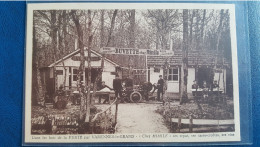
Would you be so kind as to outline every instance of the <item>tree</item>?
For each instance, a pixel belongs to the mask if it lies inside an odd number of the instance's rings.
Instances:
[[[186,102],[188,98],[187,91],[187,85],[188,69],[188,37],[188,11],[189,10],[185,9],[183,11],[183,40],[182,57],[182,65],[181,70],[182,68],[181,75],[181,93],[180,104],[182,104]]]
[[[84,50],[83,37],[83,33],[81,25],[79,21],[79,18],[76,13],[78,12],[76,10],[72,10],[71,13],[72,19],[75,25],[77,31],[78,37],[78,41],[80,52],[80,65],[79,69],[78,80],[82,81],[81,80],[80,76],[84,73],[85,69],[85,61]],[[85,117],[89,117],[86,113],[86,109],[90,109],[86,107],[86,102],[85,95],[86,97],[85,91],[85,87],[81,81],[80,83],[80,94],[81,98],[80,113],[80,120],[83,120],[85,115]]]
[[[39,89],[33,89],[33,91],[35,90],[37,94],[32,97],[36,96],[37,98],[36,97],[36,101],[35,103],[41,106],[45,106],[44,92],[43,89],[41,79],[39,67],[39,55],[34,53],[38,52],[36,50],[38,49],[37,44],[36,34],[35,25],[35,20],[33,20],[33,51],[34,49],[33,55],[35,66],[33,66],[34,71],[36,70],[37,87]],[[33,102],[34,102],[33,98],[32,101]]]
[[[148,10],[147,13],[144,13],[145,16],[149,25],[152,26],[155,31],[156,45],[156,49],[169,49],[167,45],[169,41],[169,34],[173,29],[178,27],[180,24],[180,22],[178,20],[179,14],[178,10],[167,9],[163,10],[159,9],[160,10]]]
[[[89,122],[90,120],[90,106],[91,100],[90,96],[91,86],[91,56],[92,40],[93,36],[92,35],[91,29],[92,25],[91,16],[91,10],[88,10],[88,45],[87,43],[88,56],[87,60],[88,66],[88,71],[87,76],[88,74],[87,81],[88,85],[87,90],[87,112],[85,120],[85,122]]]
[[[104,61],[105,57],[102,53],[101,64],[101,68],[98,73],[97,77],[94,82],[93,93],[93,97],[97,96],[96,95],[97,86],[98,82],[102,78],[102,74],[104,67]],[[108,40],[106,46],[110,46],[111,45],[111,41],[112,35],[115,25],[115,21],[118,10],[116,10],[118,9],[114,10],[113,15],[111,21],[111,25],[109,26],[111,26],[109,31]],[[104,36],[104,10],[102,10],[101,13],[101,33],[100,31],[101,39],[102,39],[101,42],[100,47],[102,48],[104,44],[103,41],[104,43],[104,37],[101,36]]]

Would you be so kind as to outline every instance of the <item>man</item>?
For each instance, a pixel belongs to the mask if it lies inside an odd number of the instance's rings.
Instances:
[[[161,76],[160,74],[159,79],[157,83],[157,90],[158,88],[157,93],[157,100],[160,101],[161,101],[160,96],[161,98],[161,94],[163,98],[163,94],[164,80],[162,78],[162,74]]]
[[[214,88],[218,88],[219,86],[216,80],[215,79],[212,86],[213,90]]]
[[[192,89],[198,89],[199,87],[196,80],[193,81]]]
[[[195,89],[197,92],[197,90],[199,87],[196,80],[192,81],[194,82],[192,86],[192,89]],[[197,96],[196,95],[195,91],[192,91],[193,96]]]
[[[122,82],[120,78],[119,79],[119,75],[116,75],[116,77],[113,81],[113,88],[115,92],[115,97],[119,98],[120,100],[122,96]],[[121,101],[123,101],[122,99]]]
[[[108,102],[109,102],[109,96],[107,95],[101,95],[99,98],[99,103],[101,103],[101,99],[102,97],[106,99],[104,101],[103,104],[104,104]],[[105,88],[109,88],[107,89],[112,90],[112,88],[111,88],[105,84],[105,80],[104,82],[103,80],[99,90],[101,90]]]

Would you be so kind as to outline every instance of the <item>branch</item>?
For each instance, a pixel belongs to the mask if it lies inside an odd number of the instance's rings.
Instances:
[[[44,18],[48,20],[51,25],[51,21],[47,15],[47,14],[42,12],[42,10],[37,10],[37,12],[41,14]]]

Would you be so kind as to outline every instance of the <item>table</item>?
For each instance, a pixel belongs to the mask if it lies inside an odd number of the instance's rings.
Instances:
[[[96,91],[96,96],[100,97],[99,98],[99,103],[101,103],[101,96],[105,96],[103,95],[108,96],[110,102],[112,95],[113,97],[115,92],[113,91]],[[73,91],[73,95],[78,95],[79,93],[79,91]],[[93,91],[90,91],[91,96],[92,98],[93,92]]]
[[[221,89],[217,90],[219,89],[215,88],[211,91],[209,88],[204,89],[200,88],[196,89],[191,89],[193,96],[202,96],[204,92],[205,93],[208,93],[216,95],[218,94],[222,94],[223,90]]]

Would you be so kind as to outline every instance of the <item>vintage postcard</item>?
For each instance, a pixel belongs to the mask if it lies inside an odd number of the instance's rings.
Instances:
[[[27,3],[26,70],[25,88],[24,143],[57,143],[122,142],[215,142],[240,141],[239,97],[235,8],[233,4],[153,3]]]

